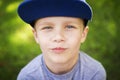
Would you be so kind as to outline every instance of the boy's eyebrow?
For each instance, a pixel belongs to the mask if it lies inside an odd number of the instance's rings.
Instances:
[[[44,22],[39,21],[39,24],[50,24],[55,22],[43,21]],[[63,23],[76,23],[76,24],[80,22],[68,21],[63,21]]]
[[[78,22],[66,21],[61,24],[63,25],[80,25],[78,26],[82,25],[82,24]],[[51,22],[41,22],[36,25],[36,26],[45,25],[55,26],[54,25],[54,21],[53,23]]]
[[[45,24],[50,25],[54,25],[50,22],[39,22],[38,25],[47,25]]]
[[[80,24],[80,22],[75,22],[71,21],[67,21],[63,23],[68,24],[70,23],[71,24]]]

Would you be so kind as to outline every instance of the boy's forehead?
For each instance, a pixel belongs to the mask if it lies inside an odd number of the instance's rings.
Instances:
[[[83,22],[83,20],[79,18],[71,17],[61,17],[58,16],[54,17],[47,17],[38,19],[36,22],[37,24],[37,22],[42,23],[51,23],[49,22],[58,23],[77,23],[77,24],[81,22]]]

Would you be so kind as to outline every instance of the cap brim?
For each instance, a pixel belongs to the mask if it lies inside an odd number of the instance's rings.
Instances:
[[[18,8],[18,13],[19,15],[22,19],[24,21],[27,23],[30,23],[40,18],[48,17],[59,16],[71,17],[75,17],[89,20],[92,18],[92,11],[89,5],[81,1],[77,2],[79,1],[73,1],[75,0],[67,2],[66,1],[62,2],[52,3],[54,2],[43,2],[45,1],[40,2],[39,0],[37,1],[38,0],[34,1],[34,0],[32,1],[26,1],[20,4],[20,6]]]

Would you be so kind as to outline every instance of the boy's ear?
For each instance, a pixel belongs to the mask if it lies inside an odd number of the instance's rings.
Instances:
[[[38,38],[36,30],[33,28],[32,27],[32,31],[36,42],[38,43]]]
[[[84,42],[86,39],[89,29],[89,27],[87,25],[83,30],[81,38],[81,43],[85,43]]]

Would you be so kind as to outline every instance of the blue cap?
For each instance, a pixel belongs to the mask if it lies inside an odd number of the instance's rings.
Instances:
[[[73,17],[89,20],[91,20],[92,16],[92,10],[89,4],[84,0],[25,0],[19,5],[18,9],[18,13],[22,20],[29,24],[36,20],[40,18],[51,17],[57,16],[68,17]]]

